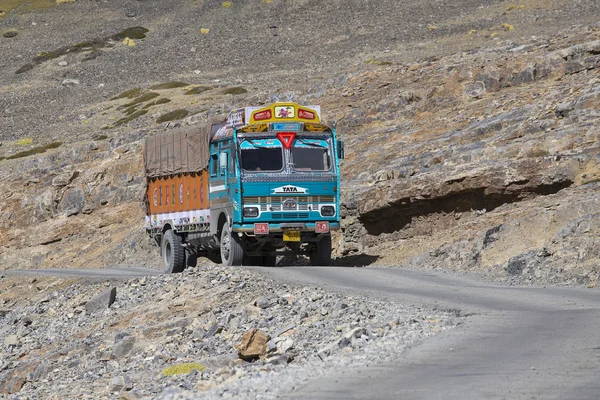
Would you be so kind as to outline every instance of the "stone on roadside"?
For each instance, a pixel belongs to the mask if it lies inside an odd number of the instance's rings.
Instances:
[[[11,379],[8,384],[7,389],[8,394],[13,394],[18,392],[22,389],[26,382],[25,378],[21,376],[16,376]]]
[[[261,331],[256,328],[252,328],[243,335],[239,344],[235,345],[236,350],[238,351],[238,355],[242,360],[251,361],[265,356],[267,349],[267,343],[270,339],[269,335]]]
[[[123,375],[121,376],[117,376],[112,378],[109,386],[111,392],[119,392],[124,390],[128,391],[132,389],[133,389],[133,383],[131,379],[128,375]]]
[[[465,85],[465,94],[472,98],[479,98],[483,95],[485,91],[485,87],[483,82],[479,81],[471,83]]]
[[[128,354],[132,349],[135,343],[135,336],[126,336],[115,344],[112,354],[114,358],[119,358],[124,356]]]
[[[91,313],[109,308],[114,302],[116,298],[116,287],[112,287],[112,288],[96,296],[87,302],[85,306],[86,312]]]
[[[33,372],[29,375],[28,380],[33,382],[38,381],[43,378],[50,372],[51,366],[48,362],[41,362],[36,368]]]
[[[75,79],[65,79],[62,81],[62,85],[65,86],[73,86],[80,85],[80,81]]]
[[[292,349],[294,345],[294,341],[290,338],[286,338],[286,339],[277,343],[277,352],[281,354],[286,353],[291,349]]]
[[[275,332],[274,337],[278,337],[296,328],[296,324],[295,323],[291,323],[287,325],[280,329]]]
[[[264,297],[261,297],[255,301],[255,305],[259,308],[264,309],[268,308],[272,305],[271,304],[270,300]]]
[[[19,343],[19,341],[17,335],[9,335],[5,337],[4,341],[4,345],[7,347],[13,347],[18,345]]]

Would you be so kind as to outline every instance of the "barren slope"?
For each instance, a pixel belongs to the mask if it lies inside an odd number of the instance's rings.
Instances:
[[[141,139],[175,124],[193,124],[235,106],[268,102],[272,95],[295,94],[297,101],[321,104],[327,119],[337,119],[348,141],[344,177],[345,232],[338,245],[339,263],[411,264],[415,266],[489,271],[496,279],[525,276],[534,280],[597,284],[597,268],[598,160],[599,26],[600,8],[595,0],[524,1],[519,3],[475,0],[444,3],[436,1],[234,1],[229,8],[205,1],[78,2],[32,12],[9,12],[0,23],[0,32],[17,32],[0,38],[0,142],[0,257],[0,268],[73,267],[157,264],[157,256],[143,233]],[[179,110],[174,122],[156,122],[162,115]],[[184,84],[157,85],[175,81]]]

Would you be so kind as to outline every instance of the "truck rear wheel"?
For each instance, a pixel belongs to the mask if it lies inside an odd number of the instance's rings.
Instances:
[[[163,263],[163,273],[179,273],[183,271],[185,267],[185,251],[182,245],[182,238],[176,234],[171,230],[167,230],[162,237],[161,246],[161,251]]]
[[[226,223],[222,228],[220,244],[220,249],[222,264],[226,266],[241,266],[243,262],[243,247],[242,240],[237,233],[232,232],[229,226]]]
[[[310,259],[311,265],[316,266],[329,266],[331,262],[332,244],[330,235],[326,235],[321,238],[315,245],[313,250],[310,254]]]

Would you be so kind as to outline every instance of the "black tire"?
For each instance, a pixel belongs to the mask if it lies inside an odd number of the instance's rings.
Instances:
[[[243,247],[242,240],[237,233],[232,233],[228,225],[226,223],[222,228],[220,244],[220,250],[222,265],[227,266],[239,266],[243,265]]]
[[[163,235],[161,243],[161,252],[163,263],[163,273],[179,273],[183,271],[185,267],[185,251],[182,245],[182,238],[171,230],[167,230]]]
[[[312,266],[329,266],[331,262],[332,244],[330,235],[325,235],[316,243],[313,250],[310,255],[310,261]]]

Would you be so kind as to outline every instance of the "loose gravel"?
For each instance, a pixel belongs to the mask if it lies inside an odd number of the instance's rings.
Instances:
[[[5,338],[0,355],[0,387],[6,391],[23,386],[11,398],[113,398],[117,392],[133,398],[174,399],[192,399],[202,392],[202,398],[276,398],[302,385],[310,379],[330,372],[396,360],[407,347],[427,337],[455,326],[461,319],[451,313],[327,291],[321,288],[296,286],[278,283],[247,270],[206,266],[189,270],[180,275],[139,278],[105,283],[78,281],[60,289],[60,281],[43,278],[16,283],[0,299],[0,337]],[[234,346],[240,343],[242,335],[253,327],[271,337],[261,358],[251,362],[241,360]],[[89,300],[99,301],[97,295],[109,292],[116,288],[116,298],[111,307],[92,312],[86,309]],[[166,368],[180,366],[187,363],[198,363],[205,367],[170,376],[163,374]],[[38,292],[26,300],[12,297],[21,287]]]

